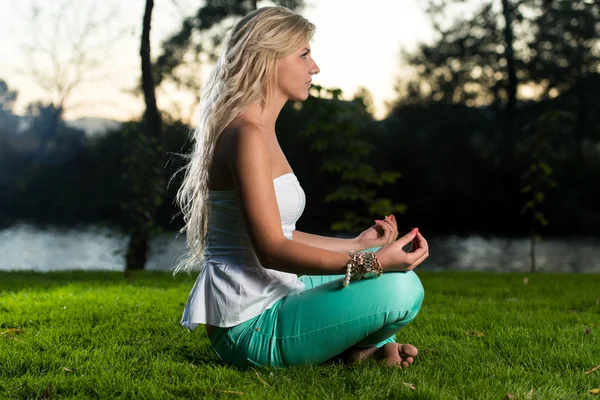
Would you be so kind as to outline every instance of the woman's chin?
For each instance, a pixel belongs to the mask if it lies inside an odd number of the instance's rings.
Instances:
[[[309,97],[309,93],[307,90],[305,93],[295,96],[291,98],[290,99],[290,100],[295,101],[305,101]]]

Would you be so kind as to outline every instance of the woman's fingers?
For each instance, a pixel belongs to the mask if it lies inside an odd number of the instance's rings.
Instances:
[[[384,219],[390,223],[393,229],[393,241],[395,241],[397,239],[398,235],[398,231],[397,222],[394,215],[390,215]]]
[[[430,254],[426,253],[417,260],[406,269],[409,270],[409,271],[414,269],[422,263],[429,255]]]
[[[410,248],[408,252],[413,252],[417,249],[419,248],[419,242],[418,235],[420,235],[417,230],[417,233],[413,239],[410,244],[411,244]]]
[[[403,248],[408,244],[412,242],[416,237],[418,232],[418,228],[415,228],[410,232],[399,239],[397,241],[399,245]]]
[[[417,234],[415,238],[416,242],[417,242],[418,248],[422,247],[426,249],[427,253],[429,252],[428,246],[428,242],[426,240],[419,231]]]
[[[383,220],[378,220],[377,219],[376,224],[382,228],[384,232],[384,236],[383,239],[384,239],[386,243],[391,243],[395,238],[394,228],[393,228],[392,224],[387,221]]]
[[[418,244],[417,243],[416,238],[411,241],[411,246],[409,250],[409,254],[411,252],[413,252],[418,248]]]
[[[407,253],[405,258],[407,267],[406,270],[411,270],[417,266],[426,258],[427,258],[428,254],[427,250],[423,248],[419,248],[413,252]]]
[[[427,242],[423,236],[419,232],[415,238],[413,242],[418,246],[417,249],[407,254],[410,258],[409,261],[411,263],[407,270],[411,270],[415,268],[425,260],[429,255],[429,251]]]

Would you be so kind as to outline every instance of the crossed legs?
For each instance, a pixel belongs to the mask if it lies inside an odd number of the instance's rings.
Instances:
[[[347,288],[341,288],[342,276],[304,276],[300,278],[305,284],[306,290],[299,294],[285,297],[260,315],[239,325],[222,331],[212,339],[215,350],[227,362],[240,366],[268,364],[278,366],[321,363],[341,355],[352,361],[359,361],[371,356],[405,367],[410,364],[417,351],[414,346],[397,344],[394,339],[397,331],[412,321],[418,313],[424,296],[422,284],[416,274],[411,272],[388,272],[377,278],[352,282]]]

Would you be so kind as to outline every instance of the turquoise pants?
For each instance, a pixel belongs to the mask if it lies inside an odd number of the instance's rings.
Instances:
[[[412,321],[419,312],[424,294],[423,287],[415,272],[388,272],[376,278],[350,282],[346,288],[342,288],[343,275],[321,276],[303,276],[299,279],[304,282],[306,290],[299,294],[284,297],[257,317],[230,328],[217,328],[210,338],[213,348],[222,360],[229,364],[240,367],[272,365],[277,367],[303,364],[318,364],[328,360],[352,347],[379,347],[389,342],[394,342],[397,331]]]

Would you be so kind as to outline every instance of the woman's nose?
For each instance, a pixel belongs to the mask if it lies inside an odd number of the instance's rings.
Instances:
[[[321,71],[320,70],[317,64],[315,63],[317,62],[313,62],[313,67],[311,69],[311,74],[317,74]]]

